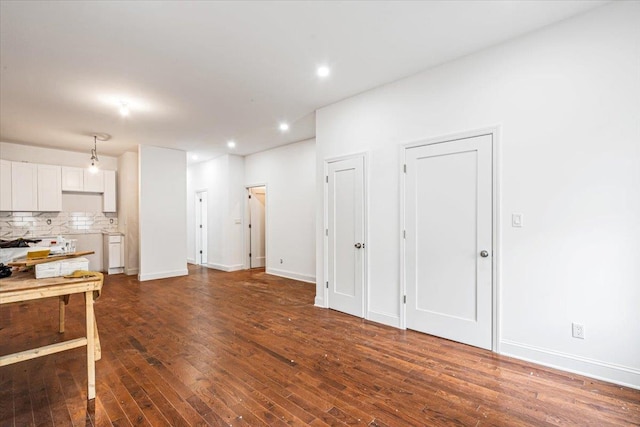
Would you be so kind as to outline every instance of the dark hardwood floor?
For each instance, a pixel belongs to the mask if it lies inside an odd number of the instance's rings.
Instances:
[[[540,426],[547,425],[604,426],[640,425],[640,391],[534,365],[419,333],[395,329],[313,306],[315,286],[267,275],[262,271],[227,273],[191,266],[188,277],[138,283],[135,278],[122,275],[107,276],[96,310],[104,357],[96,364],[97,398],[88,406],[86,399],[86,356],[82,348],[0,368],[0,425],[175,426],[202,425],[220,426],[299,425],[446,426]],[[0,355],[59,340],[56,298],[0,308]],[[65,340],[83,335],[84,315],[82,297],[72,297],[67,312]]]

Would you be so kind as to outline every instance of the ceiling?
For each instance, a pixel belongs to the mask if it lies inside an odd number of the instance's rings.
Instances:
[[[209,1],[1,1],[0,8],[0,141],[89,152],[93,144],[92,133],[110,133],[109,142],[98,142],[98,152],[115,156],[144,144],[185,150],[203,160],[228,152],[244,155],[315,136],[315,110],[353,95],[499,43],[588,10],[606,3],[602,1],[297,1],[219,2]],[[330,65],[332,74],[324,80],[315,76],[317,65]],[[122,118],[118,112],[121,101],[127,103],[131,114]],[[284,134],[277,129],[280,121],[289,122],[290,130]],[[226,147],[227,140],[234,140],[238,146],[232,150]]]

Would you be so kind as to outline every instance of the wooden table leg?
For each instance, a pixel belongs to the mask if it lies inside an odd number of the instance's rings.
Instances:
[[[64,333],[65,329],[65,309],[64,296],[59,296],[59,333]]]
[[[97,361],[101,359],[101,346],[98,331],[97,322],[95,318],[95,310],[94,313],[94,336],[95,352],[94,350],[95,357],[95,361]]]
[[[95,336],[96,332],[95,325],[94,309],[93,291],[85,292],[86,322],[87,354],[87,371],[88,393],[88,400],[94,399],[96,395],[95,372]]]
[[[64,333],[65,329],[65,305],[67,305],[68,304],[70,295],[62,295],[64,296],[59,296],[59,331],[60,333]]]

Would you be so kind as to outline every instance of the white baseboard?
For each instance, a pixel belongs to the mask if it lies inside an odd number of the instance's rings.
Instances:
[[[315,284],[316,282],[315,276],[311,276],[297,273],[285,270],[276,269],[270,268],[266,268],[266,273],[278,276],[296,280]]]
[[[130,269],[125,269],[125,275],[137,275],[139,273],[139,269],[137,268],[128,268]]]
[[[223,271],[228,272],[238,271],[244,269],[244,268],[243,264],[227,265],[220,264],[214,263],[208,263],[207,262],[206,267],[214,269]]]
[[[191,258],[187,258],[187,263],[192,264],[196,264],[196,263],[195,259]]]
[[[367,320],[368,320],[397,328],[400,328],[400,319],[398,315],[393,315],[385,313],[380,313],[372,311],[367,311]]]
[[[314,305],[317,307],[323,308],[327,308],[324,302],[324,301],[323,297],[320,297],[316,296],[314,300]]]
[[[633,368],[609,363],[533,346],[508,340],[500,340],[500,353],[505,355],[546,366],[613,383],[636,389],[640,389],[640,370]]]
[[[185,269],[176,270],[160,272],[147,274],[138,274],[138,280],[141,281],[153,280],[173,277],[182,276],[188,275],[188,271],[185,267]]]

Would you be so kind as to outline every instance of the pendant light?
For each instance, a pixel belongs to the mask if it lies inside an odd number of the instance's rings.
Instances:
[[[89,172],[96,174],[99,170],[99,160],[97,152],[97,139],[103,142],[107,141],[111,139],[111,135],[104,133],[95,133],[90,135],[94,137],[94,145],[93,150],[92,148],[90,152],[91,156],[90,159],[91,163],[89,167]]]
[[[91,151],[91,164],[89,168],[89,171],[94,174],[98,172],[99,168],[98,162],[99,162],[98,156],[97,153],[97,135],[94,135],[94,147]]]

